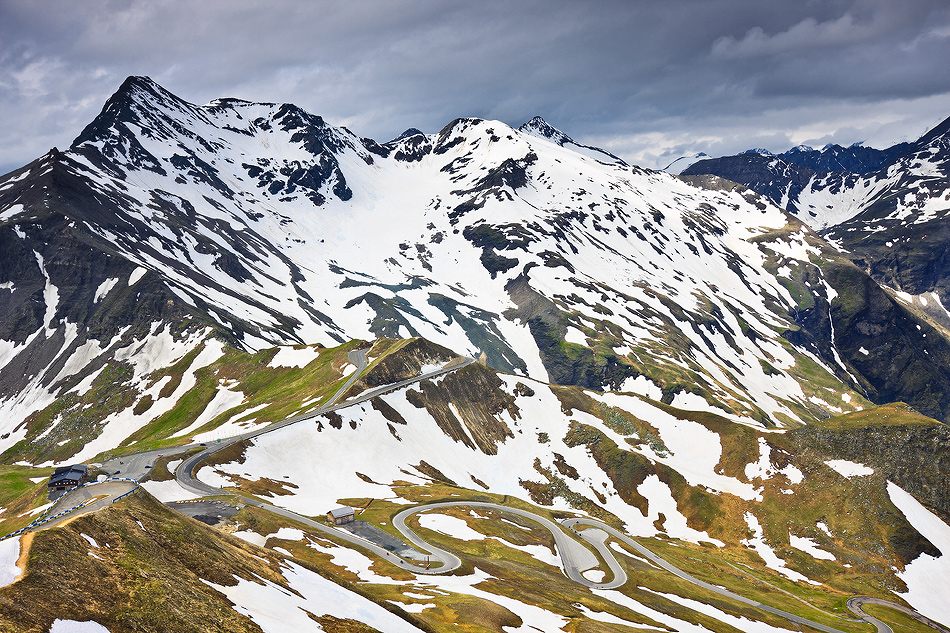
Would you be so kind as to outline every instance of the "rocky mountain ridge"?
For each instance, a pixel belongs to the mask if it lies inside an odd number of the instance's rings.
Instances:
[[[209,336],[250,353],[276,344],[319,343],[332,346],[349,339],[419,336],[474,357],[484,351],[492,368],[595,389],[633,390],[675,405],[711,409],[749,424],[794,425],[890,399],[903,400],[942,420],[950,414],[947,338],[923,328],[920,315],[886,298],[872,281],[807,228],[753,193],[716,180],[682,179],[630,166],[575,143],[538,118],[517,131],[499,122],[459,118],[432,136],[412,130],[385,145],[354,135],[294,106],[221,99],[203,106],[191,105],[144,77],[129,78],[67,151],[55,151],[4,177],[0,185],[0,237],[8,246],[0,283],[11,295],[3,325],[0,408],[10,412],[0,449],[47,431],[32,415],[58,423],[74,414],[49,408],[67,392],[86,393],[107,365],[131,406],[142,394],[144,375],[183,358],[212,358]],[[115,304],[122,295],[143,305]]]
[[[343,503],[361,509],[360,518],[383,532],[404,505],[463,497],[532,506],[554,519],[586,513],[622,528],[703,579],[850,631],[842,603],[850,595],[877,595],[907,602],[939,619],[942,607],[925,593],[948,548],[943,422],[950,418],[950,338],[927,313],[897,297],[802,221],[742,185],[713,176],[674,176],[630,166],[602,151],[580,145],[539,118],[517,130],[497,121],[458,118],[434,135],[411,129],[386,144],[359,137],[295,106],[221,99],[202,106],[187,103],[144,77],[128,79],[76,141],[0,178],[0,387],[0,464],[35,497],[3,495],[0,521],[20,521],[40,503],[35,467],[219,439],[314,411],[356,371],[350,352],[365,349],[370,364],[341,398],[423,374],[464,354],[485,360],[232,445],[198,466],[198,478],[312,517]],[[206,530],[189,537],[186,523],[141,494],[118,506],[37,539],[35,574],[0,590],[5,618],[29,626],[52,618],[8,599],[41,595],[66,560],[111,579],[102,611],[118,632],[127,598],[148,616],[141,628],[162,629],[164,613],[151,598],[182,569],[195,568],[182,599],[253,629],[248,605],[289,605],[282,611],[346,629],[317,598],[328,591],[293,560],[308,561],[437,630],[562,629],[627,623],[671,630],[788,630],[774,614],[681,587],[675,576],[626,550],[622,561],[639,580],[620,591],[595,593],[564,581],[545,535],[497,516],[429,513],[413,526],[444,547],[468,552],[458,575],[420,578],[257,509],[243,508],[241,537],[282,548],[265,559]],[[191,497],[167,472],[179,455],[165,456],[143,489],[166,500]],[[85,595],[48,601],[63,618],[92,618]],[[216,550],[235,572],[210,563]]]
[[[902,143],[883,150],[847,148],[846,160],[838,160],[842,153],[839,148],[820,152],[789,152],[775,156],[751,153],[698,162],[683,173],[713,174],[744,184],[795,214],[842,250],[856,264],[906,304],[926,313],[943,328],[950,327],[950,316],[945,308],[950,300],[950,275],[947,252],[950,236],[947,231],[947,215],[950,210],[950,119],[946,119],[913,143]]]

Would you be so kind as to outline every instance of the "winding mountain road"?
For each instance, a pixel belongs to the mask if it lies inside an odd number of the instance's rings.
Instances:
[[[220,440],[212,445],[192,444],[140,452],[106,460],[101,468],[111,476],[107,480],[74,488],[57,499],[49,510],[27,527],[2,537],[7,538],[31,530],[50,527],[64,520],[103,508],[137,489],[140,481],[148,473],[159,457],[182,453],[204,445],[206,449],[184,460],[175,471],[176,479],[184,488],[202,496],[222,493],[219,489],[207,485],[194,477],[193,472],[196,465],[208,456],[233,444],[303,421],[311,419],[326,412],[358,404],[392,390],[462,368],[474,362],[471,358],[451,361],[441,368],[412,378],[366,392],[344,403],[336,404],[368,366],[367,352],[367,348],[349,351],[346,358],[355,366],[355,371],[324,405],[311,412],[290,418],[257,430]],[[261,507],[317,528],[324,527],[307,518],[261,502],[241,497],[245,503]],[[384,556],[395,557],[385,549],[370,547],[367,541],[338,530],[332,530],[335,536],[373,550]]]
[[[416,547],[431,552],[432,556],[442,561],[445,566],[438,568],[438,574],[450,571],[450,562],[444,555],[448,555],[457,560],[453,555],[426,542],[405,525],[405,521],[411,515],[427,511],[452,507],[465,507],[486,508],[519,516],[530,520],[546,528],[553,535],[563,571],[568,578],[591,589],[612,589],[624,585],[628,578],[613,552],[604,544],[607,536],[623,542],[652,562],[687,582],[714,592],[723,596],[784,618],[794,623],[808,626],[825,633],[845,633],[839,630],[741,596],[721,587],[700,580],[676,567],[613,527],[596,520],[579,518],[566,519],[557,524],[545,518],[525,510],[484,502],[459,501],[428,504],[403,510],[393,518],[393,525]],[[610,581],[599,583],[593,582],[583,577],[582,572],[599,565],[599,561],[579,543],[564,532],[564,528],[569,529],[595,547],[613,574]],[[875,620],[879,633],[894,633],[887,625]],[[589,527],[580,532],[576,528],[581,525]],[[589,559],[579,553],[578,548],[585,551]],[[861,616],[867,618],[871,617],[861,612]]]
[[[457,556],[424,540],[406,525],[406,520],[417,513],[456,507],[483,508],[518,516],[539,524],[552,534],[563,573],[574,582],[594,590],[614,589],[625,584],[628,578],[618,559],[606,544],[608,537],[622,542],[656,565],[681,579],[730,599],[825,633],[845,633],[840,630],[742,596],[722,587],[701,580],[680,569],[618,530],[602,522],[585,518],[569,518],[557,523],[529,511],[488,502],[456,501],[426,504],[403,510],[393,517],[392,525],[417,549],[430,553],[425,566],[409,561],[366,539],[280,507],[228,491],[246,504],[263,509],[372,552],[402,569],[419,574],[445,574],[459,568],[462,562]],[[204,445],[204,450],[184,460],[174,472],[178,483],[184,488],[202,496],[222,494],[222,490],[199,481],[194,474],[196,466],[208,457],[232,445],[332,411],[362,403],[384,393],[456,370],[475,362],[469,358],[449,364],[437,370],[363,393],[343,403],[336,403],[368,366],[365,349],[349,351],[347,357],[356,367],[355,371],[324,405],[313,411],[246,433],[220,440],[209,446],[202,444],[139,453],[114,459],[103,464],[109,470],[117,468],[116,474],[135,475],[123,481],[113,479],[75,489],[62,496],[43,520],[30,528],[48,527],[77,514],[98,510],[138,488],[138,479],[143,477],[159,455],[183,452]],[[872,597],[855,597],[848,600],[847,607],[863,620],[874,625],[879,633],[894,633],[888,625],[862,611],[862,605],[870,603],[894,608],[943,633],[950,631],[913,610],[895,603]],[[600,567],[601,561],[571,534],[590,544],[599,554],[609,571],[608,581],[594,582],[584,577],[583,572]]]
[[[611,526],[595,520],[580,518],[567,519],[558,524],[529,511],[487,502],[463,501],[427,504],[403,510],[393,517],[393,526],[416,548],[429,553],[429,560],[425,566],[406,560],[380,546],[347,532],[271,504],[237,495],[244,503],[269,511],[373,552],[402,569],[419,574],[445,574],[459,568],[462,562],[457,556],[424,540],[406,525],[406,520],[414,514],[442,508],[457,507],[485,508],[516,515],[539,524],[552,534],[564,574],[574,582],[595,590],[612,589],[622,586],[628,579],[622,565],[606,544],[607,538],[613,538],[627,545],[658,566],[690,583],[731,599],[783,618],[795,624],[807,626],[824,633],[845,633],[840,630],[742,596],[722,587],[698,579],[673,565]],[[220,494],[220,490],[203,483],[194,476],[194,468],[205,458],[231,445],[328,412],[360,403],[387,392],[461,368],[475,361],[471,359],[364,393],[344,403],[335,404],[367,366],[365,350],[354,350],[347,355],[358,369],[325,405],[314,411],[255,431],[233,437],[185,460],[176,471],[176,478],[182,486],[199,494]],[[894,633],[889,626],[862,611],[861,604],[871,602],[900,609],[944,633],[950,632],[901,605],[878,599],[851,598],[848,603],[849,609],[877,628],[877,633]],[[609,570],[609,580],[597,583],[584,577],[582,572],[599,567],[600,562],[590,550],[566,533],[565,528],[591,545],[599,553]],[[577,526],[587,526],[579,532]],[[439,563],[432,568],[431,562]]]
[[[847,602],[847,608],[867,622],[875,625],[877,629],[877,633],[887,633],[892,631],[889,626],[870,615],[864,612],[862,608],[864,604],[875,604],[891,608],[904,613],[927,626],[943,633],[950,633],[950,630],[914,610],[899,604],[878,598],[863,596],[850,598]]]

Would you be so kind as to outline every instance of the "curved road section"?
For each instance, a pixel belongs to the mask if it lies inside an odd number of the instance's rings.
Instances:
[[[608,537],[621,541],[661,568],[690,583],[736,601],[826,633],[844,633],[839,630],[791,613],[744,597],[719,586],[700,580],[678,568],[611,526],[595,520],[580,518],[565,519],[558,524],[528,511],[486,502],[459,501],[428,504],[400,511],[393,519],[393,525],[417,548],[431,552],[433,557],[443,562],[443,566],[427,573],[444,573],[458,567],[457,557],[424,541],[407,526],[405,520],[414,514],[431,510],[453,507],[487,508],[523,517],[541,525],[549,531],[554,538],[563,571],[568,578],[592,589],[612,589],[623,585],[628,579],[615,554],[604,544]],[[860,611],[860,605],[869,602],[896,608],[945,633],[950,633],[912,610],[890,602],[873,598],[852,598],[848,603],[848,607],[866,621],[875,625],[878,633],[894,633],[888,625]],[[562,528],[567,528],[591,544],[600,554],[612,573],[611,581],[596,583],[585,578],[581,572],[599,566],[599,561],[579,543],[567,535]],[[578,533],[577,529],[580,524],[589,528]]]
[[[440,564],[435,567],[418,565],[360,537],[282,508],[235,494],[246,504],[269,511],[375,553],[400,568],[418,574],[444,574],[459,568],[462,562],[457,556],[425,541],[406,525],[406,520],[412,515],[426,511],[454,507],[484,508],[519,516],[541,525],[552,534],[564,574],[573,581],[592,589],[614,589],[626,583],[627,575],[614,554],[606,545],[607,538],[613,538],[625,544],[648,560],[685,581],[731,599],[826,633],[844,633],[839,630],[744,597],[722,587],[700,580],[676,567],[618,530],[599,521],[583,518],[565,519],[558,524],[526,510],[485,502],[461,501],[427,504],[400,511],[393,519],[393,526],[416,548],[429,552],[429,557]],[[366,349],[350,351],[347,356],[357,369],[327,403],[312,412],[291,418],[251,432],[230,437],[185,460],[176,470],[176,480],[185,488],[201,495],[221,494],[221,490],[208,485],[195,478],[193,472],[197,464],[211,455],[232,445],[320,415],[327,412],[358,404],[393,390],[456,370],[475,362],[470,357],[456,363],[449,363],[441,369],[363,393],[342,404],[335,404],[367,367]],[[63,495],[49,511],[30,525],[4,538],[32,529],[54,525],[70,516],[97,510],[136,490],[140,479],[153,464],[160,451],[150,451],[108,461],[104,465],[133,476],[79,487]],[[948,629],[902,605],[873,597],[855,597],[848,600],[847,607],[865,621],[874,625],[879,633],[893,633],[891,627],[861,610],[864,604],[877,604],[899,610],[941,633],[950,633]],[[598,552],[610,571],[610,580],[598,583],[584,577],[583,572],[600,566],[600,561],[589,549],[566,533],[565,528],[587,542]],[[178,453],[194,447],[190,445],[163,450],[164,454]],[[585,530],[578,532],[577,526],[587,526]]]
[[[582,576],[583,571],[599,566],[599,561],[589,550],[565,533],[561,527],[546,518],[524,510],[486,502],[460,501],[429,504],[400,511],[393,519],[393,525],[408,540],[415,546],[430,552],[434,558],[442,561],[443,566],[434,571],[441,573],[457,568],[460,563],[457,557],[426,542],[408,527],[405,522],[411,515],[430,510],[454,507],[470,507],[490,509],[518,516],[539,524],[551,533],[555,541],[556,548],[561,560],[561,567],[567,577],[580,584],[594,589],[612,589],[622,585],[627,581],[627,576],[614,557],[608,553],[604,560],[615,562],[609,566],[614,574],[609,582],[595,583]]]
[[[248,440],[277,430],[296,423],[312,419],[322,414],[358,404],[399,388],[455,371],[475,362],[469,357],[458,363],[451,362],[437,370],[365,392],[340,404],[336,402],[356,380],[366,368],[368,364],[366,356],[367,349],[349,351],[347,357],[357,368],[346,382],[330,399],[326,404],[311,412],[290,418],[257,430],[227,438],[186,459],[176,470],[176,480],[186,489],[200,495],[221,494],[220,490],[203,483],[194,476],[194,470],[199,463],[211,455],[241,441]]]
[[[848,609],[866,621],[875,625],[878,633],[888,633],[892,631],[890,627],[884,623],[870,615],[864,612],[862,608],[864,604],[874,604],[884,606],[904,613],[927,626],[943,633],[950,633],[950,630],[917,612],[905,606],[878,598],[863,596],[850,598],[847,602]]]
[[[724,588],[698,579],[678,568],[609,525],[591,519],[575,518],[562,521],[560,525],[528,511],[486,502],[463,501],[428,504],[400,511],[393,519],[393,526],[416,548],[429,552],[430,559],[438,563],[436,567],[419,565],[401,558],[385,549],[362,538],[276,506],[237,495],[247,504],[264,509],[373,552],[401,568],[418,574],[444,574],[459,568],[461,561],[457,556],[425,541],[406,525],[406,520],[414,514],[435,509],[454,507],[486,508],[519,516],[539,524],[552,534],[564,574],[573,581],[592,589],[612,589],[624,585],[628,578],[622,566],[606,544],[608,538],[619,540],[660,567],[690,583],[731,599],[825,633],[844,633],[839,630],[777,608],[743,597]],[[197,464],[209,456],[231,445],[328,412],[357,404],[387,392],[461,368],[475,361],[469,358],[460,363],[450,363],[439,370],[367,392],[339,405],[335,403],[367,367],[366,350],[355,350],[348,353],[348,358],[358,369],[326,404],[313,412],[292,418],[252,432],[232,437],[185,460],[176,471],[176,479],[185,488],[202,495],[221,494],[220,490],[207,485],[195,478],[193,472]],[[910,609],[884,600],[868,598],[852,598],[848,603],[849,608],[864,620],[875,625],[878,633],[894,633],[888,625],[861,611],[861,604],[872,602],[898,609],[944,633],[950,632]],[[597,583],[584,578],[583,572],[600,566],[600,562],[592,552],[565,532],[565,528],[579,536],[597,551],[610,571],[609,581]],[[578,532],[577,525],[589,528]]]
[[[400,568],[418,574],[444,574],[459,568],[462,562],[457,556],[425,541],[405,524],[411,515],[431,510],[455,507],[485,508],[518,516],[541,525],[552,534],[563,572],[572,581],[592,589],[614,589],[626,583],[627,575],[614,554],[606,545],[607,538],[613,538],[625,544],[648,560],[685,581],[736,601],[826,633],[844,633],[839,630],[744,597],[722,587],[700,580],[678,568],[613,527],[593,519],[573,518],[556,523],[529,511],[486,502],[462,501],[427,504],[400,511],[393,519],[393,526],[416,548],[428,552],[438,565],[418,565],[358,536],[273,505],[235,494],[247,505],[261,508],[375,553]],[[193,475],[197,464],[211,455],[236,443],[336,410],[364,402],[387,392],[459,369],[476,361],[467,358],[460,362],[451,362],[438,370],[366,392],[341,404],[336,403],[368,366],[366,349],[349,351],[347,357],[357,368],[325,405],[309,413],[293,417],[260,429],[228,438],[185,460],[176,470],[176,479],[184,488],[201,495],[220,494],[221,490],[203,483]],[[128,477],[79,487],[63,495],[49,511],[29,526],[8,536],[13,536],[30,529],[52,526],[68,517],[97,510],[136,490],[140,479],[154,463],[160,451],[149,451],[107,461],[104,466],[108,471],[116,467],[115,476],[123,471]],[[943,633],[950,631],[913,610],[895,603],[871,597],[855,597],[848,600],[847,607],[865,621],[874,625],[879,633],[893,633],[891,627],[861,610],[864,604],[872,603],[896,609]],[[566,533],[565,528],[588,543],[600,554],[610,573],[609,580],[598,583],[584,577],[583,572],[600,566],[601,561],[586,547]],[[194,447],[190,445],[163,450],[163,454],[174,454]],[[578,525],[588,528],[578,532]]]

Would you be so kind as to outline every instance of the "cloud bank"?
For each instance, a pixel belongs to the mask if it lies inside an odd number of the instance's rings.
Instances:
[[[365,136],[384,141],[413,126],[432,133],[459,115],[491,118],[517,125],[537,114],[582,142],[596,144],[647,167],[663,167],[678,156],[703,151],[714,156],[757,146],[780,152],[797,143],[866,142],[877,147],[914,138],[950,114],[950,8],[944,0],[831,0],[820,2],[787,2],[783,0],[604,0],[594,3],[553,0],[446,2],[431,0],[362,0],[354,2],[207,0],[197,3],[162,0],[114,0],[66,1],[0,0],[0,172],[16,168],[55,146],[66,147],[128,74],[148,75],[183,98],[200,104],[225,95],[260,101],[291,102]]]

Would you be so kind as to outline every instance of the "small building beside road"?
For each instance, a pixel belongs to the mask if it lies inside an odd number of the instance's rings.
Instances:
[[[355,513],[353,508],[347,506],[343,506],[329,511],[327,515],[327,521],[332,524],[339,525],[349,523],[355,521]]]
[[[48,489],[53,490],[65,490],[68,488],[74,487],[88,480],[88,473],[86,465],[72,465],[58,468],[55,470],[48,483]]]

